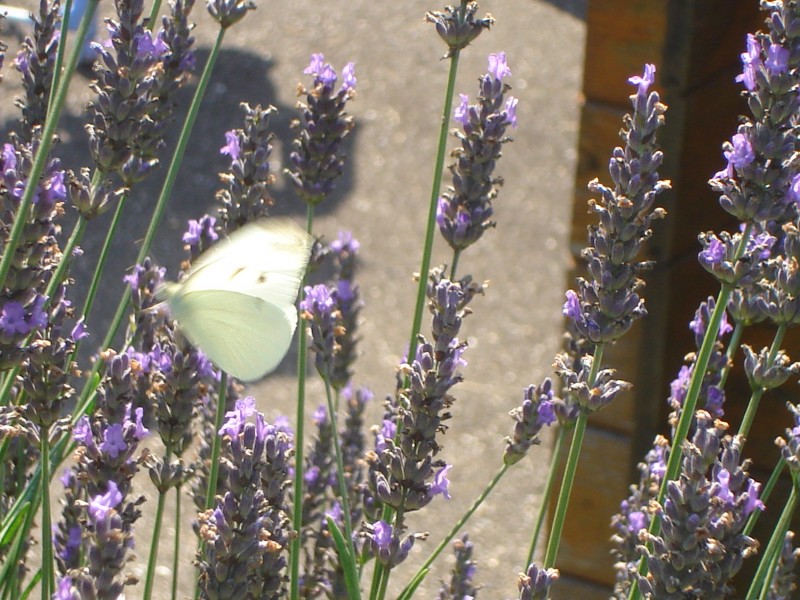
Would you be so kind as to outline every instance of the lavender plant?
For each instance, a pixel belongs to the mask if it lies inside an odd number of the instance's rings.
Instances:
[[[201,74],[135,264],[117,280],[123,292],[114,319],[90,362],[84,362],[77,346],[93,331],[92,306],[104,291],[98,284],[133,188],[158,172],[180,89],[195,69],[192,0],[174,0],[156,30],[158,4],[148,12],[142,0],[117,0],[107,26],[109,41],[97,43],[84,162],[74,171],[63,170],[55,141],[59,117],[96,3],[83,16],[67,65],[60,63],[67,40],[58,2],[41,1],[33,32],[14,61],[24,86],[17,133],[9,136],[0,154],[0,390],[0,587],[3,597],[22,597],[38,586],[43,599],[158,597],[155,581],[168,496],[175,496],[176,542],[172,550],[172,597],[176,597],[179,570],[194,567],[195,595],[204,598],[387,598],[396,587],[402,600],[414,597],[438,556],[453,542],[455,562],[437,597],[463,599],[484,595],[476,560],[482,554],[462,529],[508,471],[541,443],[547,427],[558,425],[556,448],[572,438],[543,557],[535,557],[544,532],[544,508],[520,558],[519,599],[549,598],[557,588],[559,547],[587,420],[631,386],[604,364],[604,350],[646,315],[643,277],[652,264],[639,257],[655,223],[667,213],[655,203],[670,184],[660,176],[663,158],[656,142],[666,109],[655,90],[655,66],[629,80],[637,89],[609,164],[610,186],[592,180],[590,210],[597,218],[582,254],[588,271],[566,295],[567,336],[552,377],[528,386],[511,416],[513,427],[494,473],[466,513],[451,519],[449,474],[460,465],[447,448],[447,434],[465,405],[470,314],[481,311],[488,284],[465,271],[465,249],[479,253],[484,233],[495,226],[500,163],[520,102],[510,95],[511,68],[504,52],[490,53],[474,104],[463,93],[453,111],[458,58],[495,20],[467,1],[425,15],[447,47],[449,74],[408,346],[394,376],[394,389],[373,422],[372,391],[358,386],[360,329],[359,242],[347,231],[333,236],[315,226],[315,212],[341,181],[355,120],[347,112],[357,86],[353,62],[338,71],[319,53],[312,54],[299,95],[289,163],[281,174],[271,164],[275,107],[242,103],[241,126],[226,132],[220,152],[227,158],[214,210],[190,219],[182,236],[184,276],[203,253],[237,229],[269,217],[275,202],[269,190],[281,175],[306,208],[306,231],[318,238],[297,307],[297,407],[294,423],[278,415],[270,425],[252,395],[189,342],[159,297],[167,271],[148,255],[226,32],[256,8],[253,2],[210,0],[206,6],[219,31]],[[764,393],[797,378],[800,368],[781,347],[786,328],[798,321],[800,227],[796,137],[800,12],[796,2],[766,2],[768,31],[749,36],[740,80],[751,112],[722,150],[727,163],[710,181],[723,209],[742,222],[738,232],[702,233],[699,261],[720,283],[720,295],[702,302],[690,326],[697,346],[670,388],[668,434],[658,436],[639,469],[640,479],[613,520],[617,581],[613,597],[722,598],[738,594],[731,580],[750,556],[762,555],[746,598],[790,596],[798,553],[788,523],[798,501],[800,410],[793,402],[774,477],[763,487],[749,475],[745,441]],[[741,347],[752,400],[736,435],[724,421],[727,381],[745,326],[769,320],[778,328],[771,348]],[[760,545],[751,534],[782,469],[788,469],[794,486],[771,539]],[[157,498],[143,582],[127,571],[149,495]],[[82,234],[112,207],[114,212],[100,256],[81,257]],[[313,415],[314,439],[305,436],[309,350],[325,391]],[[444,515],[453,526],[434,548],[417,522],[419,510]],[[74,304],[71,264],[92,258],[95,266],[82,308]],[[181,565],[180,521],[191,520],[197,543],[191,565]],[[440,191],[449,128],[458,142],[445,191]],[[416,546],[429,554],[407,582],[401,567]],[[433,265],[437,229],[450,264]],[[50,486],[59,492],[61,515],[52,526]],[[197,510],[187,519],[180,500],[188,491]],[[61,233],[67,211],[78,217],[69,236]],[[546,489],[548,497],[558,470],[555,452]],[[50,480],[71,455],[59,485]],[[252,352],[232,338],[229,352]],[[235,290],[237,272],[218,284]],[[267,268],[257,285],[275,285]],[[504,566],[492,578],[514,579]],[[30,550],[37,537],[41,550],[38,562]],[[146,470],[152,489],[135,476]]]

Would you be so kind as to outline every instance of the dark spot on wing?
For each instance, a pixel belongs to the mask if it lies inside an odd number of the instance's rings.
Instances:
[[[234,279],[245,270],[244,266],[238,268],[232,272],[229,278],[232,281]]]
[[[258,283],[261,284],[266,283],[268,279],[267,273],[263,272],[259,274],[258,279]]]

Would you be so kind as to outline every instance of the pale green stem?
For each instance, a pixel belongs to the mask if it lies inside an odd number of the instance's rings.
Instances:
[[[750,399],[738,433],[742,436],[746,438],[754,420],[761,398],[766,390],[763,387],[753,391]],[[767,369],[772,367],[787,329],[786,324],[781,324],[777,330],[767,358]]]
[[[143,596],[144,600],[150,600],[152,592],[158,553],[163,515],[166,495],[166,491],[159,491],[150,549],[147,569]]]
[[[338,420],[331,390],[330,379],[329,375],[323,378],[325,385],[326,397],[331,420],[333,443],[337,468],[337,478],[339,489],[348,553],[349,551],[353,564],[358,560],[353,543],[352,517],[350,508],[349,495],[345,474],[339,433],[338,430]],[[360,591],[359,596],[350,600],[360,600]]]
[[[418,288],[408,353],[409,360],[413,360],[417,345],[417,337],[420,331],[422,319],[424,313],[428,273],[430,269],[431,258],[436,224],[436,215],[446,152],[451,114],[460,50],[453,50],[450,57],[450,65],[440,127],[440,131],[433,177],[424,245],[419,274]]]
[[[542,504],[540,508],[534,532],[525,565],[526,569],[533,561],[536,548],[544,526],[552,492],[555,482],[559,474],[558,471],[559,459],[564,442],[567,436],[568,429],[563,427],[559,427],[552,453],[549,471],[542,495]]]
[[[50,459],[49,444],[49,427],[45,427],[40,430],[40,460],[42,467],[43,481],[46,482],[41,488],[42,525],[41,530],[42,564],[41,596],[43,600],[49,600],[55,589],[52,537],[51,512],[49,493],[49,463]]]
[[[476,499],[470,507],[456,523],[450,531],[441,541],[431,554],[419,568],[411,579],[411,583],[417,581],[422,575],[432,564],[435,560],[470,519],[474,513],[483,503],[509,469],[509,465],[503,464],[490,482]],[[410,600],[410,583],[398,597],[398,600]]]
[[[297,368],[298,387],[297,392],[295,447],[295,472],[293,502],[293,527],[298,534],[292,539],[290,549],[290,599],[295,600],[299,599],[299,571],[301,547],[299,533],[302,528],[302,522],[304,486],[304,440],[305,418],[305,394],[307,354],[306,323],[301,317],[298,322],[296,343],[298,351]],[[306,213],[306,230],[310,235],[313,230],[314,208],[309,202]],[[300,288],[300,297],[303,297],[306,278],[304,273]]]
[[[581,451],[588,418],[586,410],[581,410],[577,419],[563,478],[554,514],[552,527],[543,563],[544,568],[554,567],[556,562],[570,497],[575,478],[579,456]],[[595,355],[595,361],[599,362]],[[595,368],[593,364],[593,372]]]
[[[179,579],[180,565],[181,533],[181,507],[182,485],[180,484],[175,487],[176,495],[175,522],[175,536],[173,550],[172,580],[171,589],[171,600],[177,600],[177,588]]]
[[[788,529],[798,501],[797,483],[795,480],[790,495],[785,505],[778,522],[773,530],[773,533],[763,554],[756,573],[751,581],[746,600],[755,600],[762,589],[769,588],[773,573],[770,570],[770,566],[773,562],[772,559],[776,553],[780,554],[786,532]]]

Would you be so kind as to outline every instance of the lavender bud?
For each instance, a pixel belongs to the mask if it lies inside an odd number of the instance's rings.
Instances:
[[[458,7],[446,6],[444,12],[434,11],[426,13],[426,21],[433,23],[438,34],[448,47],[448,51],[445,57],[451,57],[455,51],[465,48],[482,33],[483,29],[489,29],[494,22],[493,17],[488,14],[484,17],[479,19],[474,18],[478,8],[477,2],[469,2]]]

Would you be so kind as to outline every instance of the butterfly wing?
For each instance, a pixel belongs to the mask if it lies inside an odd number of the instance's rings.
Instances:
[[[221,240],[200,256],[187,276],[179,285],[188,292],[225,289],[257,297],[283,308],[294,304],[310,255],[312,239],[306,232],[288,219],[264,219],[246,225],[233,233],[225,240]]]
[[[218,289],[214,290],[188,291],[182,290],[167,301],[186,338],[194,345],[200,348],[214,364],[231,375],[245,382],[258,380],[277,367],[289,348],[297,321],[297,316],[293,306],[288,311],[253,295]]]

